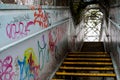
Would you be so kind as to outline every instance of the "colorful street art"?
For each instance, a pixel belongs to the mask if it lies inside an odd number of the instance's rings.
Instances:
[[[32,48],[28,48],[25,52],[24,55],[24,59],[20,60],[22,59],[18,59],[18,63],[20,70],[20,80],[29,80],[33,79],[34,80],[38,80],[39,75],[40,71],[39,73],[40,66],[38,62],[37,58]]]
[[[36,8],[31,10],[30,7],[31,6],[25,6],[26,11],[25,9],[24,11],[24,6],[22,6],[20,9],[19,7],[17,8],[21,10],[12,10],[13,9],[15,9],[13,6],[17,6],[18,5],[13,5],[12,8],[12,9],[8,8],[11,10],[5,10],[4,9],[0,16],[0,32],[2,35],[0,39],[0,80],[48,80],[51,76],[53,74],[53,70],[55,70],[56,66],[60,64],[59,63],[58,61],[61,61],[61,58],[64,51],[62,46],[65,46],[60,44],[67,42],[64,40],[67,40],[67,33],[69,21],[69,15],[66,16],[66,13],[67,15],[69,11],[68,8],[65,8],[65,10],[62,6],[61,8],[53,7],[53,6],[47,9],[46,7],[42,6],[40,6],[37,10]],[[44,0],[47,2],[44,4],[53,4],[52,1],[54,0]],[[21,5],[25,5],[27,5],[22,3]],[[4,13],[3,15],[4,11],[6,12],[5,15]],[[60,22],[62,24],[57,24]],[[10,6],[12,5],[8,5],[7,7]],[[67,18],[68,20],[68,21],[66,20]],[[64,23],[61,22],[63,21]],[[7,49],[6,47],[7,45]]]

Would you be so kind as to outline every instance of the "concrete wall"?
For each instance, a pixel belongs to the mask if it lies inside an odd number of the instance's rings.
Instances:
[[[69,51],[80,51],[83,44],[84,30],[84,22],[83,24],[84,20],[80,20],[82,21],[77,25],[74,25],[73,20],[72,18],[70,21],[70,27],[68,31],[69,31],[68,34],[68,43]]]
[[[68,33],[73,34],[69,31],[71,30],[74,31],[70,28],[74,26],[70,15],[69,8],[65,7],[42,6],[40,6],[35,10],[33,9],[31,10],[29,6],[24,6],[8,4],[1,4],[0,7],[0,35],[1,33],[0,42],[0,80],[49,80],[49,79],[59,65],[66,54],[68,50]],[[72,25],[69,24],[71,23]]]
[[[119,0],[111,0],[110,3],[111,3],[110,6],[109,14],[108,21],[108,25],[105,30],[106,31],[105,34],[106,32],[105,40],[107,48],[107,49],[111,54],[112,57],[115,70],[116,71],[118,80],[120,79],[120,5],[119,7],[120,3]]]
[[[38,4],[42,5],[55,6],[68,6],[69,4],[69,0],[0,0],[0,4],[11,4],[24,5],[40,5]]]

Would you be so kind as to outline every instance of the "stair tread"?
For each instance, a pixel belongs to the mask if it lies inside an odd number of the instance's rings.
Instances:
[[[63,64],[80,64],[93,65],[112,65],[112,62],[63,62]]]
[[[61,65],[60,69],[65,69],[69,70],[67,69],[72,70],[99,70],[97,71],[102,70],[106,70],[104,71],[110,70],[108,71],[113,70],[114,70],[114,69],[110,67],[105,67],[107,68],[103,67],[62,67]]]
[[[88,60],[92,60],[95,61],[93,60],[98,61],[111,61],[111,58],[65,58],[65,60],[86,60],[84,61]]]
[[[81,56],[90,57],[111,57],[108,55],[99,55],[87,54],[77,54],[79,55],[72,54],[68,54],[68,56],[76,56],[83,57]]]
[[[78,73],[68,72],[70,73],[64,72],[56,72],[56,75],[60,75],[69,76],[85,76],[89,77],[87,76],[92,77],[104,77],[102,76],[107,77],[113,77],[117,76],[113,73]]]
[[[109,54],[106,52],[69,52],[67,53],[74,54],[81,54],[85,53],[94,54]]]
[[[78,78],[85,77],[110,77],[114,78],[116,77],[116,73],[115,75],[114,70],[111,58],[109,53],[104,51],[104,46],[103,42],[84,42],[84,43],[81,49],[81,52],[68,52],[68,53],[62,64],[59,68],[57,72],[56,71],[54,79],[51,80],[65,80],[69,78],[67,77],[80,77]]]

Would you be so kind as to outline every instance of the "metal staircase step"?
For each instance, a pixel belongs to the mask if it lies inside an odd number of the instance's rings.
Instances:
[[[107,52],[68,52],[68,54],[98,54],[96,55],[108,54]]]
[[[92,51],[96,52],[100,52],[100,51],[104,52],[104,46],[102,42],[84,42],[83,46],[81,50],[81,52],[94,52]]]
[[[86,54],[88,55],[84,54],[80,54],[76,55],[72,54],[68,54],[68,57],[106,57],[107,58],[111,56],[107,55],[94,55]]]
[[[65,67],[61,66],[60,69],[67,70],[84,70],[97,71],[113,71],[115,69],[108,67],[104,68],[106,67]]]
[[[63,62],[63,64],[67,64],[70,65],[68,64],[73,65],[103,65],[112,66],[112,62]]]
[[[71,76],[80,76],[84,77],[82,76],[87,77],[114,77],[117,76],[113,73],[76,73],[70,72],[72,73],[62,72],[56,72],[56,75]]]
[[[76,80],[76,78],[81,80],[83,76],[84,77],[88,77],[92,78],[90,80],[97,80],[95,79],[97,76],[100,80],[101,79],[105,77],[111,78],[115,80],[116,80],[116,75],[115,75],[113,66],[111,58],[109,54],[110,53],[104,52],[103,44],[101,43],[85,43],[82,48],[82,52],[68,52],[68,54],[64,60],[64,61],[61,65],[58,70],[55,74],[54,79],[51,80],[72,80],[70,79],[74,80],[75,77],[75,80]],[[93,78],[94,76],[94,79]]]
[[[63,60],[72,61],[111,61],[111,58],[66,58]]]

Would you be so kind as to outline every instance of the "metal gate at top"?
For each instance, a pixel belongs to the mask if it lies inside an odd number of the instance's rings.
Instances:
[[[99,41],[100,34],[102,27],[101,29],[102,25],[101,27],[103,17],[103,13],[99,11],[101,10],[98,9],[91,9],[87,10],[87,11],[84,16],[84,31],[85,29],[84,36],[84,41]]]

